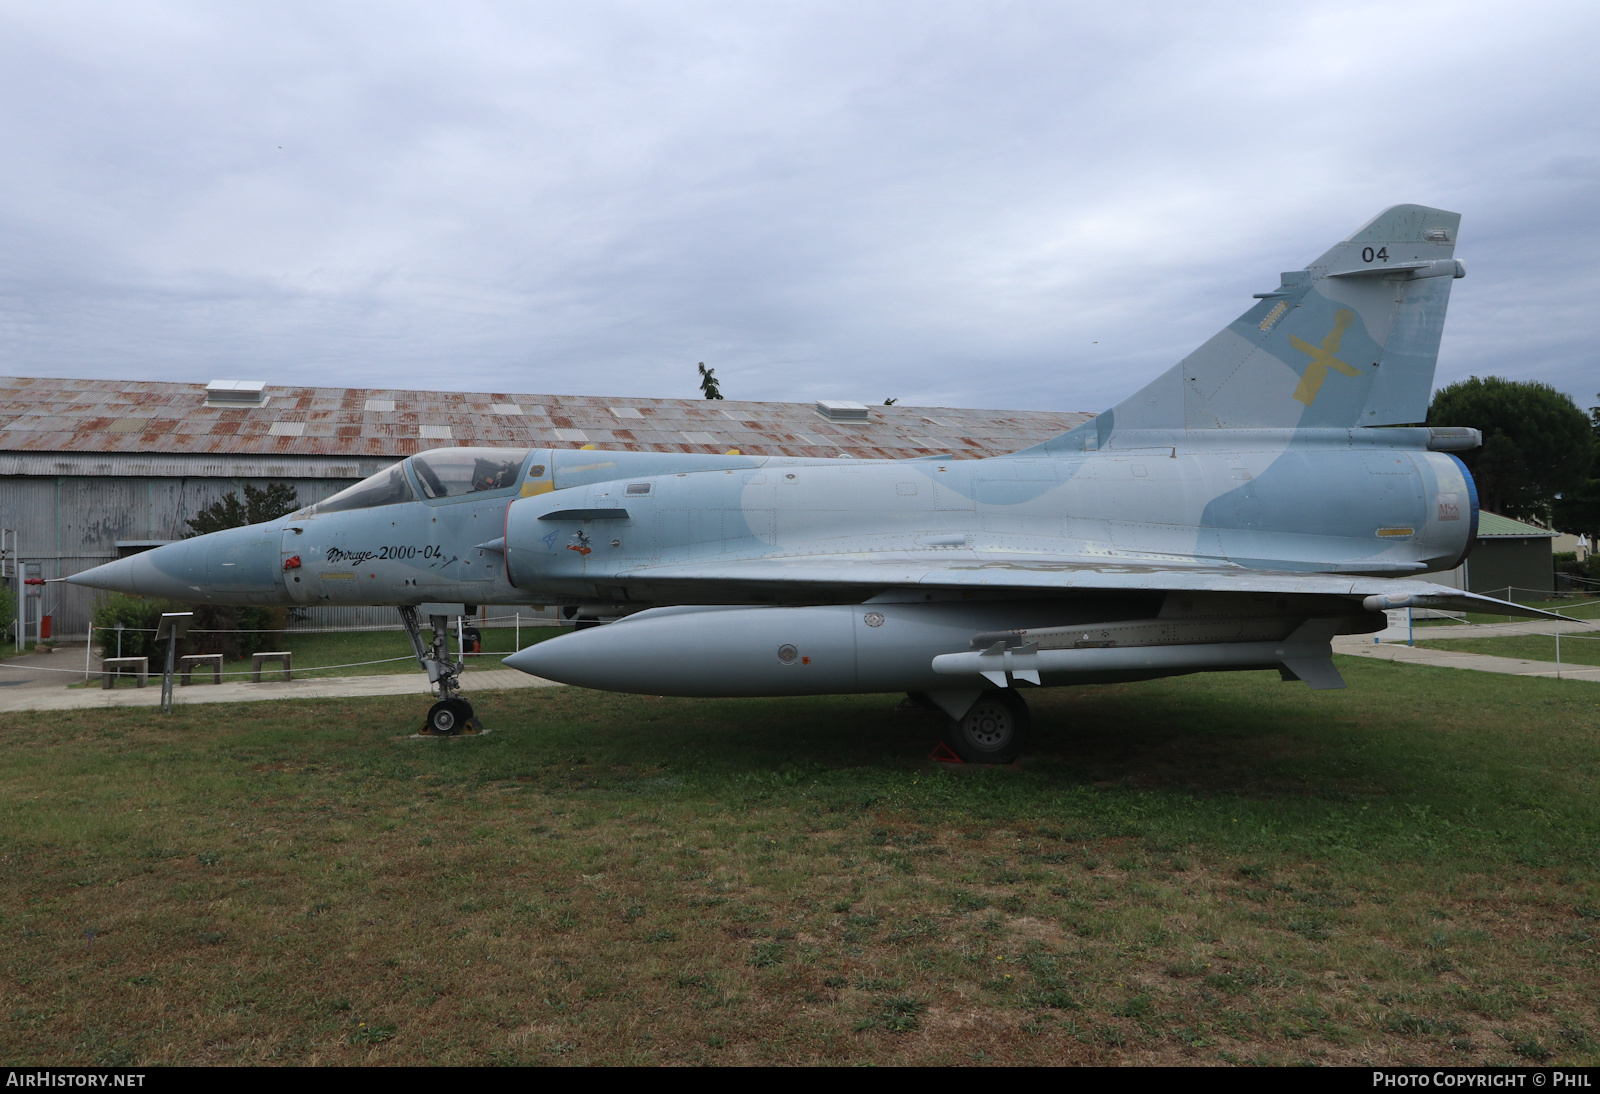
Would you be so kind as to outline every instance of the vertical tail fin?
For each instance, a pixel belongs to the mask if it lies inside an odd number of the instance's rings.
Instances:
[[[1258,303],[1162,376],[1109,411],[1041,448],[1066,451],[1100,447],[1114,431],[1249,428],[1341,428],[1418,423],[1426,416],[1451,284],[1466,271],[1453,257],[1460,215],[1415,204],[1388,208],[1303,269],[1282,274],[1280,287],[1257,295]]]

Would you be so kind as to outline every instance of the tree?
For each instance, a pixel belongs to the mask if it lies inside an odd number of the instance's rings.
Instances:
[[[1600,472],[1600,457],[1590,469],[1592,475],[1574,489],[1565,491],[1553,506],[1553,524],[1558,530],[1587,537],[1592,545],[1600,543],[1600,477],[1593,473]],[[1597,456],[1600,456],[1600,406],[1590,407],[1591,425]]]
[[[295,511],[299,506],[296,488],[286,483],[272,483],[262,490],[247,484],[243,487],[244,500],[241,504],[237,490],[198,512],[196,516],[186,522],[191,530],[184,538],[268,521]]]
[[[1426,417],[1429,426],[1466,426],[1483,431],[1483,447],[1460,455],[1476,480],[1481,508],[1494,512],[1548,524],[1557,498],[1583,488],[1593,463],[1597,442],[1592,423],[1568,396],[1541,382],[1472,377],[1438,390]]]
[[[700,377],[700,387],[706,400],[723,400],[719,385],[714,373],[714,369],[708,369],[702,361],[698,366]]]

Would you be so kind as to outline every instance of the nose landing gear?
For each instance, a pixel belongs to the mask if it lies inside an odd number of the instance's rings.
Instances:
[[[482,725],[475,716],[471,704],[459,695],[463,662],[448,660],[448,617],[441,615],[429,616],[433,639],[425,646],[423,642],[418,611],[414,606],[403,606],[398,609],[419,663],[427,673],[431,684],[437,687],[438,700],[430,709],[421,732],[425,735],[447,736],[482,732]]]
[[[471,705],[464,698],[446,698],[437,702],[430,708],[423,733],[443,736],[454,735],[463,731],[464,727],[473,726],[475,731],[481,729],[481,725],[476,722]]]

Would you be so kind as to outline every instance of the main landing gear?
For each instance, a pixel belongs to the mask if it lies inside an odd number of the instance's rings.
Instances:
[[[421,732],[425,735],[451,736],[465,732],[482,732],[482,725],[475,717],[471,704],[459,695],[463,662],[448,660],[448,617],[440,615],[429,616],[433,639],[425,646],[423,642],[418,611],[414,606],[403,606],[398,609],[419,663],[427,673],[431,684],[437,687],[438,700],[430,709]]]
[[[1025,700],[1014,688],[984,690],[958,718],[947,709],[947,703],[959,708],[965,698],[913,694],[909,697],[915,705],[940,713],[944,726],[943,745],[963,762],[971,764],[1008,764],[1015,761],[1027,745],[1031,731],[1031,717]]]

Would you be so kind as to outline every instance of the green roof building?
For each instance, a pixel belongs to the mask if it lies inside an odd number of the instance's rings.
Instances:
[[[1507,599],[1524,600],[1539,599],[1553,591],[1552,544],[1557,532],[1485,511],[1480,511],[1475,541],[1467,559],[1453,571],[1427,577],[1441,584]]]

